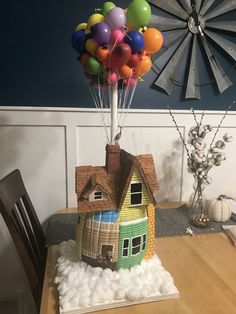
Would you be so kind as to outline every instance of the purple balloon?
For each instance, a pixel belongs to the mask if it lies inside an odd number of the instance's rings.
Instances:
[[[107,45],[109,43],[111,35],[111,30],[108,24],[104,22],[101,22],[96,24],[91,28],[92,34],[92,36],[96,43],[101,46]]]
[[[126,15],[123,9],[119,7],[114,7],[116,8],[111,9],[108,13],[105,20],[106,22],[110,27],[112,31],[116,29],[119,29],[126,25]]]

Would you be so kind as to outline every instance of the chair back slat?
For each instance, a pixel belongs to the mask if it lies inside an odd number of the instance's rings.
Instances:
[[[39,310],[42,288],[46,258],[46,251],[43,232],[34,208],[25,187],[19,170],[16,169],[9,174],[0,181],[0,211],[11,235],[26,272],[36,304]]]

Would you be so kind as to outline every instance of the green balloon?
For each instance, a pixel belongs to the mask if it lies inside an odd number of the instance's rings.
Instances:
[[[102,71],[102,66],[100,62],[98,62],[95,58],[91,57],[90,57],[87,62],[86,68],[87,72],[91,75],[95,75],[99,73],[100,73],[101,69]]]
[[[105,2],[103,5],[102,9],[102,13],[104,17],[108,14],[109,11],[115,7],[117,6],[112,2]]]
[[[151,10],[150,6],[147,1],[143,0],[133,0],[129,5],[127,9],[127,19],[130,24],[135,27],[143,27],[147,25],[151,17]]]

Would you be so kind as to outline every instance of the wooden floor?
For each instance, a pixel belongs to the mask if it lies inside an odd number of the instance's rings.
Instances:
[[[102,311],[97,312],[100,314],[139,314],[143,313],[154,314],[160,313],[177,314],[189,314],[193,313],[200,314],[232,314],[236,313],[236,247],[232,245],[227,236],[223,233],[216,233],[204,235],[171,237],[162,238],[156,239],[156,251],[164,266],[172,275],[176,285],[180,293],[180,298],[171,300],[161,301]],[[53,283],[53,279],[57,254],[57,246],[51,246],[48,251],[48,256],[44,287],[40,314],[58,314],[58,297],[56,289]]]

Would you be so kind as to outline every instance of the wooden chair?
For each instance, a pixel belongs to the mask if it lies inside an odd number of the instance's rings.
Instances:
[[[39,312],[40,306],[42,289],[44,274],[46,257],[45,238],[39,221],[22,179],[20,171],[16,169],[6,176],[0,181],[0,211],[15,244],[18,253],[25,269],[32,292],[38,310]]]

